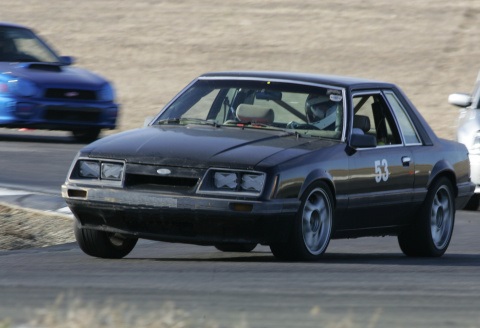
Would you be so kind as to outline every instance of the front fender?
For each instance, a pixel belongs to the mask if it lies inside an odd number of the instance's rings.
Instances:
[[[333,182],[333,178],[330,173],[325,170],[320,169],[316,169],[308,174],[301,187],[299,193],[298,198],[300,199],[308,187],[312,185],[315,181],[323,181],[327,183],[331,189],[332,194],[334,197],[334,204],[335,202],[335,196],[336,192],[334,183]]]

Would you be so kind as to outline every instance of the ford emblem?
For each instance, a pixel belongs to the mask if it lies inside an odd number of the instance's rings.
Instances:
[[[79,92],[73,91],[69,91],[71,92],[66,92],[65,95],[67,97],[75,97],[79,96]]]
[[[171,171],[169,169],[161,168],[163,169],[158,169],[156,172],[160,175],[167,175],[171,174]]]

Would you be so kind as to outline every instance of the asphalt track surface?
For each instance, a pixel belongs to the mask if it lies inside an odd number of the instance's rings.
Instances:
[[[128,306],[135,315],[145,316],[159,311],[167,304],[174,304],[175,308],[187,315],[192,327],[208,326],[208,322],[216,322],[221,327],[480,327],[480,217],[478,212],[458,211],[451,245],[444,257],[432,259],[410,258],[402,256],[395,237],[382,237],[332,241],[323,260],[316,262],[278,262],[272,255],[267,247],[259,246],[251,253],[223,253],[212,247],[141,241],[129,256],[121,260],[107,260],[91,258],[83,254],[74,243],[45,248],[0,252],[0,320],[9,317],[14,324],[20,324],[34,317],[39,309],[50,309],[59,297],[64,297],[58,308],[87,307],[102,308],[106,303],[115,307]],[[77,150],[83,145],[73,143],[67,135],[41,135],[12,133],[8,132],[0,136],[0,186],[35,192],[42,197],[56,199],[49,204],[58,205],[59,187]]]

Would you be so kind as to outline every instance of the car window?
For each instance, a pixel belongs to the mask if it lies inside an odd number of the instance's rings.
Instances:
[[[354,95],[353,99],[354,113],[354,129],[358,129],[367,134],[375,136],[377,140],[377,147],[402,144],[402,143],[394,118],[385,100],[379,92],[374,94],[362,94]],[[356,126],[357,122],[362,122],[362,126]],[[369,121],[367,125],[363,122]]]
[[[316,137],[322,137],[340,140],[344,135],[345,126],[344,117],[344,90],[339,88],[304,85],[300,84],[267,81],[225,80],[198,80],[185,91],[172,103],[167,106],[157,119],[158,123],[167,122],[172,119],[177,119],[176,123],[189,123],[187,119],[199,119],[214,122],[219,125],[235,127],[239,124],[243,126],[268,129],[286,129],[293,130],[300,134]]]
[[[394,92],[385,92],[385,94],[391,106],[391,107],[395,114],[404,138],[406,144],[420,144],[421,142],[419,137],[411,121],[404,108],[393,93]]]
[[[16,27],[4,27],[0,27],[0,61],[39,62],[57,62],[60,60],[53,51],[45,44],[30,30]]]

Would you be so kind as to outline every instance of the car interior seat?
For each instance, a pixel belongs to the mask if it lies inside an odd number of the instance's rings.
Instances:
[[[274,121],[274,113],[273,109],[257,105],[245,104],[239,104],[236,110],[236,116],[240,122],[245,122],[267,124],[272,124]]]
[[[353,128],[361,130],[363,133],[367,133],[370,129],[371,128],[369,116],[359,115],[355,115],[354,117]]]

